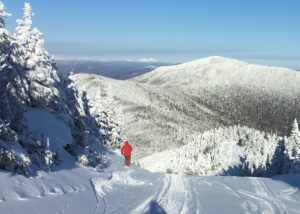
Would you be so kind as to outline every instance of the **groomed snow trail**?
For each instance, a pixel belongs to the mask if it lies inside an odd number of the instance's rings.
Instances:
[[[288,213],[288,212],[285,206],[278,198],[271,189],[267,185],[264,181],[263,178],[257,178],[253,177],[255,178],[249,178],[250,184],[254,189],[255,197],[264,204],[271,208],[266,210],[265,209],[264,213]]]
[[[166,175],[165,178],[165,185],[166,187],[164,191],[159,195],[157,199],[158,203],[161,207],[165,207],[166,212],[169,213],[181,213],[184,209],[185,202],[186,198],[186,187],[184,183],[184,180],[182,176],[174,175]]]
[[[251,213],[299,214],[300,206],[300,174],[264,178],[223,176],[185,176],[153,173],[135,166],[128,169],[122,166],[123,160],[119,157],[112,157],[111,165],[101,173],[96,172],[92,169],[79,167],[72,170],[64,170],[53,173],[44,173],[34,178],[28,178],[17,175],[12,177],[5,173],[0,173],[0,213],[20,214],[20,210],[25,214],[39,213],[48,214],[58,213],[65,214],[79,214],[83,213],[92,214],[175,214],[205,213],[209,214],[219,213],[230,214]]]
[[[163,179],[163,183],[161,188],[159,194],[149,198],[143,203],[140,206],[136,207],[133,213],[153,213],[158,211],[158,209],[164,210],[164,212],[169,213],[187,213],[186,201],[187,195],[186,186],[184,182],[184,180],[182,176],[172,175],[166,175]],[[155,205],[156,207],[153,206]]]
[[[300,208],[300,204],[297,200],[299,191],[294,188],[289,188],[288,190],[280,190],[282,183],[271,179],[263,178],[232,177],[210,176],[184,176],[167,174],[163,175],[149,173],[137,174],[137,168],[126,173],[127,179],[122,172],[120,178],[125,179],[123,183],[128,186],[122,186],[122,192],[117,186],[113,184],[105,196],[108,204],[108,209],[106,213],[125,213],[138,214],[143,213],[147,214],[160,213],[176,214],[201,213],[245,213],[249,214],[256,213],[273,213],[277,214],[292,213],[297,213]],[[119,203],[111,203],[113,196],[117,196],[117,191],[119,194]],[[269,185],[278,187],[275,193]],[[152,178],[150,183],[147,182],[149,174]],[[131,185],[130,181],[134,183],[138,183],[141,185]],[[276,194],[284,191],[288,194]],[[139,183],[143,180],[144,184]]]

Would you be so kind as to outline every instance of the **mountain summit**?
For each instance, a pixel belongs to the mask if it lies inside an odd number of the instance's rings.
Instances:
[[[290,69],[285,68],[262,66],[248,63],[234,59],[216,56],[206,58],[197,60],[177,65],[160,67],[151,72],[136,78],[135,81],[156,85],[169,86],[180,85],[192,89],[203,88],[226,87],[239,86],[244,88],[261,89],[269,90],[292,95],[298,95],[300,87],[300,73]]]

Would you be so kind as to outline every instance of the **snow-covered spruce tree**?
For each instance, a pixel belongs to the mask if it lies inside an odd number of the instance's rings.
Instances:
[[[1,139],[6,142],[5,147],[9,150],[11,151],[11,149],[14,144],[17,140],[17,133],[10,129],[9,124],[6,124],[1,118],[0,120],[0,139]]]
[[[68,114],[72,117],[70,117],[65,114],[61,114],[58,116],[64,119],[70,127],[74,141],[72,144],[68,144],[64,146],[65,150],[72,155],[76,157],[77,161],[84,165],[88,165],[100,168],[103,163],[103,159],[100,153],[95,151],[103,151],[103,146],[99,143],[104,143],[99,131],[101,126],[90,113],[90,107],[86,95],[78,93],[73,81],[68,77],[62,79],[63,92],[66,96],[66,105],[68,109]]]
[[[17,20],[17,24],[16,31],[18,36],[17,37],[19,44],[23,45],[24,46],[28,46],[30,41],[31,34],[32,18],[33,14],[31,5],[29,3],[25,3],[24,6],[24,10],[23,19],[19,19]]]
[[[267,176],[278,175],[283,174],[284,172],[284,167],[286,159],[285,151],[286,139],[285,137],[278,141],[274,154],[271,160],[270,159],[270,164],[267,168]]]
[[[297,120],[296,117],[293,122],[290,136],[293,137],[299,137],[300,135],[300,133]]]
[[[287,138],[285,154],[286,154],[285,169],[284,168],[285,173],[294,172],[300,172],[300,131],[299,131],[297,119],[296,118],[293,122],[290,136]]]
[[[1,74],[0,83],[0,127],[0,168],[6,170],[24,174],[28,172],[28,167],[30,164],[30,160],[26,154],[21,152],[14,152],[13,147],[18,147],[17,136],[17,132],[22,131],[23,127],[21,120],[22,120],[22,112],[21,108],[22,104],[26,103],[30,100],[27,93],[28,85],[24,80],[24,76],[22,72],[22,59],[19,57],[23,54],[22,49],[17,43],[15,39],[5,28],[5,21],[3,19],[11,15],[5,11],[4,3],[0,2],[0,76]]]
[[[95,91],[95,93],[88,93],[84,91],[80,91],[82,103],[82,106],[85,111],[86,116],[90,114],[95,120],[98,125],[101,142],[111,148],[118,148],[123,141],[127,137],[121,131],[122,129],[120,125],[121,117],[122,113],[115,108],[116,104],[112,93],[112,87],[110,83],[106,90],[104,89]],[[92,102],[95,105],[91,105]],[[85,110],[88,109],[88,111]]]
[[[8,171],[12,171],[18,173],[26,175],[28,174],[28,169],[31,163],[30,159],[29,158],[26,154],[22,153],[14,152],[11,148],[17,144],[17,133],[10,129],[9,124],[5,124],[0,118],[0,169]]]
[[[49,61],[50,57],[49,54],[45,51],[44,46],[44,42],[43,35],[38,29],[34,28],[32,28],[32,17],[35,15],[33,14],[31,5],[29,3],[25,3],[24,6],[23,11],[24,9],[23,17],[22,19],[18,19],[17,22],[16,33],[17,31],[16,37],[19,44],[23,47],[25,47],[26,50],[24,58],[25,58],[26,67],[33,69],[37,66],[42,66],[42,63],[45,62],[48,64],[50,60]]]
[[[5,27],[5,23],[4,18],[9,17],[7,16],[11,16],[11,14],[6,12],[5,9],[5,7],[3,3],[1,1],[0,4],[0,28],[4,29]]]
[[[0,117],[8,123],[9,123],[11,127],[17,131],[19,131],[22,129],[22,125],[20,122],[21,113],[20,112],[20,105],[29,101],[29,98],[27,94],[28,86],[27,82],[23,80],[22,67],[22,60],[18,57],[22,55],[22,48],[19,47],[14,38],[5,28],[4,18],[10,15],[5,10],[5,8],[2,2],[0,2],[0,63],[0,71],[1,75],[0,82]]]
[[[44,48],[44,41],[43,34],[36,28],[32,28],[32,18],[34,14],[32,11],[32,6],[28,3],[24,3],[24,11],[23,18],[17,20],[17,24],[16,31],[17,32],[16,37],[19,44],[26,49],[25,58],[26,67],[34,70],[39,67],[51,68],[55,65],[52,61],[51,57],[48,53]],[[58,79],[56,73],[55,75],[56,79]]]
[[[24,74],[29,83],[29,92],[31,105],[46,106],[50,107],[57,110],[59,109],[60,97],[58,86],[60,80],[56,72],[54,64],[49,54],[44,48],[44,43],[43,34],[37,29],[32,27],[32,20],[33,14],[31,5],[29,3],[25,3],[24,8],[24,14],[22,19],[17,20],[17,24],[16,31],[17,31],[16,38],[19,45],[24,49],[23,54],[19,57],[23,59],[22,60],[24,69]]]
[[[24,134],[23,113],[23,107],[27,105],[33,105],[35,102],[34,94],[32,88],[34,81],[28,78],[28,73],[29,69],[25,66],[26,52],[25,45],[20,44],[15,37],[10,34],[5,28],[4,18],[10,15],[5,10],[5,8],[2,2],[0,2],[0,76],[1,74],[0,83],[0,122],[1,126],[0,141],[0,168],[9,171],[13,171],[18,173],[27,174],[33,156],[37,157],[40,151],[32,148],[30,145],[30,140],[26,139],[18,140],[18,135]],[[28,156],[27,150],[36,151],[32,155]],[[39,94],[39,91],[34,92]],[[42,94],[43,97],[46,94]]]

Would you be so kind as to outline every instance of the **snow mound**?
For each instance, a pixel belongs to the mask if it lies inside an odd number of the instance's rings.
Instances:
[[[122,185],[142,185],[145,183],[142,181],[140,181],[132,177],[130,171],[125,171],[121,172],[114,172],[112,175],[111,183],[113,184]]]
[[[107,194],[106,193],[110,191],[114,188],[118,188],[118,185],[125,186],[134,186],[145,185],[145,182],[141,180],[136,179],[132,177],[129,169],[125,171],[114,171],[109,178],[107,178],[93,179],[92,181],[95,186],[96,191],[99,196],[103,197]]]

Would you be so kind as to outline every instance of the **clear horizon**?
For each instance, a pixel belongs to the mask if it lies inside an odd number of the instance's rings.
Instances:
[[[125,60],[154,59],[167,62],[178,63],[215,55],[239,59],[247,62],[265,65],[287,67],[298,70],[300,69],[300,51],[299,47],[300,41],[300,2],[296,0],[281,1],[277,0],[269,0],[263,1],[255,0],[248,1],[229,0],[219,1],[215,0],[174,2],[170,0],[163,1],[155,0],[149,2],[137,0],[122,1],[118,0],[106,1],[92,0],[88,2],[81,0],[74,1],[66,0],[62,2],[57,0],[47,1],[34,0],[30,1],[19,1],[3,0],[7,11],[13,15],[6,19],[8,29],[13,32],[16,25],[16,19],[21,18],[22,14],[23,2],[31,2],[34,11],[33,26],[38,28],[44,33],[47,51],[58,58],[97,60]]]

